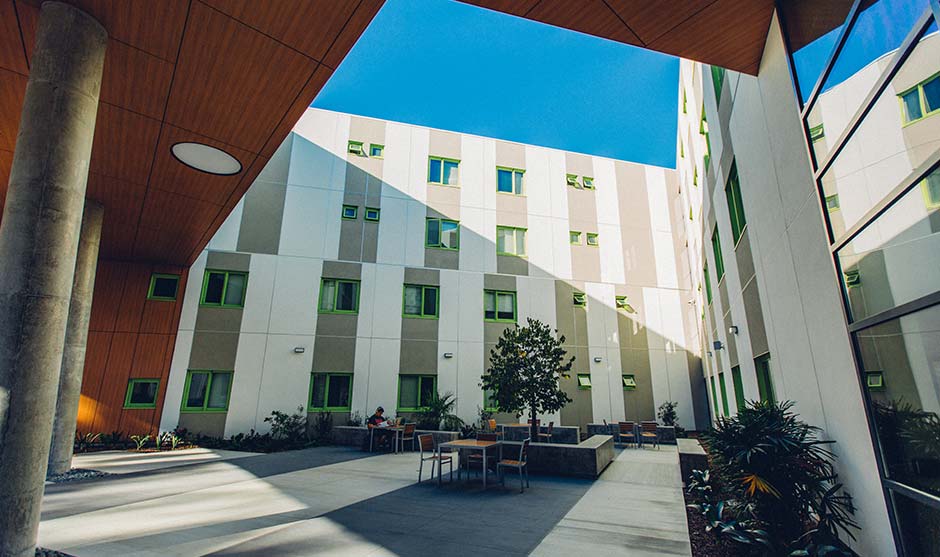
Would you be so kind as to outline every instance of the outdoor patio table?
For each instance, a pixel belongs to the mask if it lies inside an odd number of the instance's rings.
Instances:
[[[462,440],[458,440],[442,443],[438,445],[438,456],[440,457],[442,453],[442,448],[449,448],[469,450],[480,450],[483,454],[483,487],[486,488],[488,474],[486,467],[487,450],[499,447],[501,442],[499,441],[481,441],[474,439],[466,439]],[[442,482],[441,474],[438,475],[439,486]]]
[[[374,432],[378,429],[384,431],[392,431],[392,438],[393,450],[397,455],[398,449],[398,437],[404,430],[404,426],[395,426],[391,427],[386,427],[382,428],[376,427],[369,428],[370,433],[369,452],[373,452],[373,446]]]

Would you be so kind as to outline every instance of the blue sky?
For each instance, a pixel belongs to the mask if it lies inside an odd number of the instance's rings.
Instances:
[[[678,58],[446,0],[389,0],[313,103],[315,107],[667,167],[675,167],[678,90]]]

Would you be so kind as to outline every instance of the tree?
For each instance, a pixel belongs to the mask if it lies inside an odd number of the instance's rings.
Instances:
[[[559,379],[570,371],[575,357],[571,357],[566,361],[567,353],[562,346],[566,339],[541,321],[529,318],[523,328],[518,325],[505,329],[496,346],[490,353],[490,367],[482,377],[481,385],[484,390],[491,392],[492,399],[500,411],[521,415],[527,408],[531,419],[531,437],[537,440],[536,419],[537,413],[556,412],[572,401],[559,386]]]

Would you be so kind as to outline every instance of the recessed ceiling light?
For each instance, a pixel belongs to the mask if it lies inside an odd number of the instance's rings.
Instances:
[[[233,156],[217,148],[204,144],[192,142],[183,142],[172,145],[171,151],[175,158],[186,165],[200,171],[216,175],[231,175],[238,174],[242,169],[241,163]]]

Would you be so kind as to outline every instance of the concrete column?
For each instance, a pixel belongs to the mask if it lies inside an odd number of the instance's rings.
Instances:
[[[37,533],[67,321],[108,33],[92,17],[69,5],[49,1],[41,5],[36,38],[0,230],[0,556],[33,557]]]
[[[61,474],[70,470],[73,451],[87,342],[104,211],[104,207],[94,201],[86,201],[80,234],[76,265],[70,303],[54,419],[47,475]]]

